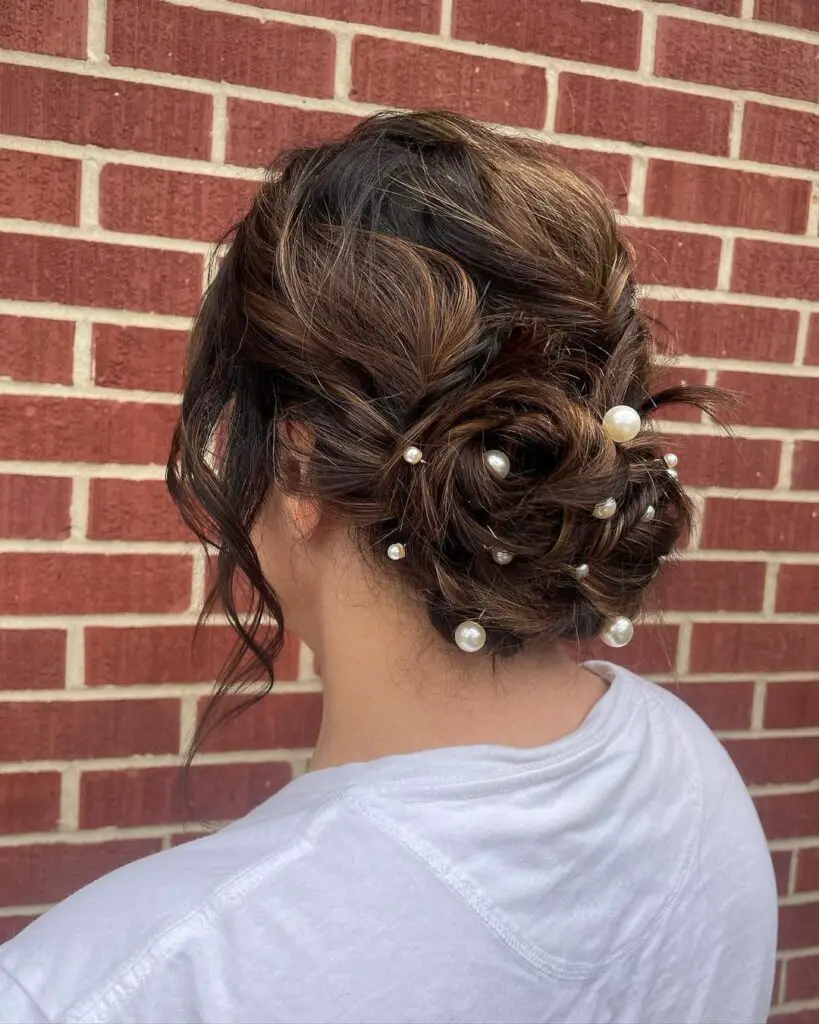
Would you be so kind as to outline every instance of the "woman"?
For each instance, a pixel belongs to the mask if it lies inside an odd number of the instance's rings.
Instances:
[[[325,686],[324,720],[311,770],[242,820],[207,838],[133,864],[89,886],[34,924],[0,951],[3,1021],[763,1022],[773,986],[776,899],[769,856],[752,804],[732,764],[705,725],[673,695],[609,663],[576,661],[578,641],[598,635],[615,649],[629,641],[646,590],[688,523],[689,508],[671,456],[647,420],[670,401],[710,405],[709,389],[677,388],[652,395],[653,341],[637,305],[631,257],[606,200],[531,144],[506,138],[461,117],[422,113],[373,116],[341,141],[289,154],[273,168],[235,231],[195,324],[182,413],[169,466],[170,490],[194,529],[219,548],[217,593],[252,660],[271,677],[279,637],[266,623],[286,621],[319,654]],[[222,697],[249,677],[238,657],[228,667],[200,737],[224,715]],[[235,574],[247,576],[259,599],[250,617],[236,609]]]

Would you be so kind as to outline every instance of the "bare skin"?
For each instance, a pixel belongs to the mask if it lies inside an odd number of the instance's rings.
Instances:
[[[298,633],[319,657],[325,695],[323,722],[310,770],[435,748],[479,744],[531,747],[550,743],[575,730],[604,693],[607,685],[597,676],[576,663],[562,646],[522,652],[506,659],[464,653],[444,641],[430,625],[422,607],[400,584],[400,567],[384,557],[384,572],[378,573],[364,562],[342,526],[323,514],[312,502],[296,497],[272,495],[253,535],[263,570],[281,598],[288,628]]]

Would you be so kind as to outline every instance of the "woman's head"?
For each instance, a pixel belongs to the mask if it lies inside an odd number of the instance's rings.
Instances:
[[[280,623],[293,605],[297,621],[288,624],[309,634],[309,608],[298,606],[299,572],[309,573],[309,560],[284,553],[309,546],[317,530],[342,534],[380,584],[414,596],[447,644],[463,620],[481,619],[490,652],[513,652],[523,645],[594,636],[610,616],[635,614],[660,564],[687,525],[689,508],[678,482],[662,462],[663,449],[646,422],[636,439],[615,445],[603,427],[603,415],[614,405],[630,405],[645,418],[671,400],[708,404],[709,390],[677,388],[651,395],[654,343],[637,303],[631,252],[618,230],[614,212],[602,194],[549,157],[542,146],[507,137],[465,118],[434,112],[376,115],[339,141],[287,154],[272,165],[246,216],[235,227],[194,327],[182,413],[169,465],[170,490],[193,527],[218,548],[217,594],[254,655],[265,661],[276,647],[258,632],[266,612]],[[233,576],[239,570],[259,595],[255,616],[245,617],[234,607]],[[503,451],[512,469],[502,480],[485,465],[485,451]],[[599,519],[592,510],[611,496],[618,506],[612,519]],[[413,465],[403,457],[409,445],[422,451],[423,461]],[[406,557],[393,561],[386,554],[391,544],[403,544]],[[493,547],[513,556],[506,565],[495,561]]]

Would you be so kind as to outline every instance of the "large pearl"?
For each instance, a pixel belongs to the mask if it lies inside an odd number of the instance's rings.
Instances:
[[[617,504],[614,497],[610,497],[604,501],[597,504],[592,511],[593,516],[599,519],[606,520],[611,518],[616,514],[617,508]]]
[[[405,547],[402,543],[398,542],[389,545],[387,549],[387,554],[390,559],[396,561],[403,559],[407,553]]]
[[[573,571],[577,580],[581,581],[589,576],[590,568],[588,564],[584,563],[575,567]]]
[[[420,448],[413,446],[408,446],[403,453],[403,459],[408,463],[413,465],[417,464],[422,460],[423,454]]]
[[[497,564],[505,566],[509,564],[513,559],[513,554],[503,548],[495,547],[491,551],[492,558]]]
[[[632,622],[627,616],[619,616],[614,619],[607,622],[600,634],[601,640],[607,645],[613,648],[620,648],[626,646],[632,639],[634,632],[634,627]]]
[[[642,423],[639,413],[631,407],[626,405],[619,405],[608,409],[603,418],[603,427],[611,439],[616,442],[625,442],[633,439],[639,433]]]
[[[472,620],[468,620],[459,624],[454,631],[454,639],[457,646],[463,651],[467,653],[473,653],[478,651],[485,645],[486,639],[486,634],[482,624]]]
[[[654,505],[649,504],[645,509],[643,513],[641,518],[643,522],[650,522],[654,520],[656,515],[656,510]]]
[[[664,461],[667,467],[671,469],[675,469],[678,464],[678,456],[673,453],[669,453],[664,456]]]
[[[499,479],[505,479],[508,475],[510,471],[510,461],[507,455],[503,452],[499,450],[487,450],[483,456],[485,464],[490,471]]]

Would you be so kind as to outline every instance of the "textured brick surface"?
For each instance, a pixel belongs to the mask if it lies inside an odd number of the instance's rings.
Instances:
[[[101,612],[176,612],[186,610],[190,600],[190,558],[183,555],[172,556],[125,554],[120,555],[18,552],[0,553],[0,570],[4,583],[0,599],[0,614],[62,615]]]
[[[84,0],[28,0],[26,4],[4,3],[0,10],[0,39],[4,48],[80,59],[84,57],[87,25],[87,7]]]
[[[73,369],[73,346],[75,327],[73,322],[14,316],[0,316],[0,375],[18,381],[34,381],[66,384],[71,382]]]
[[[819,510],[815,504],[808,502],[777,502],[761,500],[741,500],[709,498],[706,505],[702,542],[705,547],[791,551],[814,551],[819,543]]]
[[[819,684],[812,681],[785,681],[768,685],[765,707],[764,725],[768,728],[796,728],[819,726]]]
[[[787,996],[789,1000],[805,1000],[813,998],[816,988],[816,979],[819,975],[819,955],[812,954],[806,956],[789,959],[787,979]]]
[[[76,75],[38,67],[29,68],[0,64],[0,95],[9,95],[14,89],[15,103],[0,103],[0,133],[120,149],[133,149],[172,156],[204,158],[209,150],[212,101],[210,97],[180,89]]]
[[[646,283],[672,285],[691,288],[712,288],[716,286],[721,246],[720,238],[686,232],[640,228],[628,228],[626,234],[636,251],[638,273]]]
[[[819,394],[819,382],[816,378],[792,377],[783,375],[771,376],[760,373],[725,372],[718,374],[717,381],[719,385],[737,394],[740,399],[739,420],[744,423],[760,426],[805,428],[817,425],[816,404]]]
[[[742,158],[776,164],[811,169],[819,169],[819,115],[804,111],[791,110],[750,102],[745,105],[741,151]]]
[[[815,831],[816,816],[819,811],[819,792],[799,792],[793,793],[756,797],[755,802],[765,833],[769,839],[786,839],[812,835]],[[780,948],[785,948],[780,940]]]
[[[819,775],[819,745],[810,737],[789,737],[785,738],[754,738],[725,740],[724,744],[748,785],[764,784],[806,783]]]
[[[68,536],[70,527],[70,508],[72,484],[70,479],[12,475],[0,475],[0,537],[39,539],[61,539]]]
[[[808,613],[815,612],[819,606],[819,565],[798,565],[788,564],[780,567],[777,584],[776,609],[783,612]]]
[[[806,231],[811,195],[811,182],[662,160],[650,160],[643,208],[647,215],[701,223],[738,226],[763,230],[800,234]]]
[[[755,0],[754,15],[757,19],[762,19],[811,31],[819,31],[819,7],[810,0]]]
[[[687,436],[673,437],[672,448],[679,457],[686,484],[703,487],[745,487],[762,488],[775,486],[778,477],[781,454],[781,442],[729,436]]]
[[[622,140],[682,150],[724,155],[728,153],[731,107],[725,100],[683,94],[663,89],[573,74],[562,74],[560,78],[556,126],[558,131],[579,135]]]
[[[183,791],[180,772],[177,766],[110,771],[86,771],[82,773],[80,795],[80,825],[85,828],[151,825],[189,820],[217,821],[239,817],[272,795],[291,779],[291,766],[285,762],[196,766],[189,772],[187,797]]]
[[[799,441],[794,445],[794,455],[792,473],[792,482],[794,487],[802,489],[810,489],[819,490],[819,442]]]
[[[0,629],[0,689],[46,689],[59,688],[64,685],[66,652],[66,633],[59,629]]]
[[[60,804],[60,773],[51,771],[37,772],[0,773],[0,818],[5,833],[17,833],[47,831],[56,827],[59,818]]]
[[[657,0],[658,3],[671,4],[677,6],[693,8],[698,10],[730,16],[738,16],[741,12],[741,8],[742,0]]]
[[[351,98],[371,103],[398,106],[444,106],[487,121],[500,121],[525,127],[538,128],[543,127],[546,105],[546,79],[542,69],[500,60],[491,60],[386,40],[360,36],[353,41]]]
[[[641,32],[641,16],[639,12],[581,0],[552,0],[547,4],[533,4],[525,0],[453,0],[453,34],[457,37],[524,51],[533,51],[557,57],[634,69],[639,63]]]
[[[789,297],[819,301],[819,247],[808,247],[745,239],[738,239],[735,245],[733,274],[731,284],[734,291],[779,297]]]
[[[228,114],[227,158],[230,163],[255,167],[268,165],[280,151],[307,145],[313,145],[343,134],[352,128],[359,119],[348,115],[281,106],[240,99],[228,99]]]
[[[655,72],[661,76],[737,89],[750,90],[814,102],[819,94],[819,47],[805,42],[699,22],[661,17],[657,30]]]
[[[437,32],[440,24],[440,0],[250,0],[261,7],[272,7],[279,10],[350,22],[357,22],[410,31]]]
[[[799,316],[796,310],[767,308],[728,304],[668,301],[646,303],[646,308],[656,318],[659,338],[662,342],[670,341],[672,350],[680,354],[721,358],[789,362],[793,360],[799,325]]]
[[[763,622],[743,623],[714,623],[696,623],[693,628],[691,660],[691,670],[697,672],[800,672],[807,665],[815,665],[819,656],[819,631],[803,624]]]
[[[321,717],[322,698],[320,694],[312,692],[279,694],[274,692],[255,705],[252,711],[242,714],[224,725],[207,740],[203,749],[209,751],[221,751],[311,747],[317,738]],[[224,708],[232,706],[228,701]]]
[[[664,570],[658,592],[655,596],[660,608],[671,610],[718,610],[761,611],[765,572],[765,563],[724,563],[685,561],[669,566]]]
[[[184,332],[109,324],[95,324],[93,328],[93,371],[95,383],[104,387],[148,390],[164,392],[179,392],[182,386],[184,354],[188,338]]]
[[[112,63],[269,89],[323,97],[332,95],[335,54],[335,40],[329,32],[299,25],[274,22],[259,23],[256,19],[167,4],[157,0],[111,0],[108,16],[108,51]]]
[[[164,481],[138,481],[109,479],[91,480],[89,504],[88,536],[95,539],[111,540],[160,541],[192,541],[194,537],[182,520],[168,493]]]
[[[78,161],[48,155],[9,150],[0,150],[0,216],[73,225],[78,222],[79,207],[80,165]]]
[[[742,682],[712,683],[694,682],[688,683],[674,682],[666,685],[668,689],[696,711],[714,729],[737,730],[750,727],[754,683]]]
[[[36,460],[138,463],[165,463],[172,430],[178,416],[178,409],[174,406],[155,403],[140,403],[11,394],[0,397],[0,434],[3,438],[4,453],[7,458]]]
[[[192,313],[198,300],[203,266],[201,256],[188,253],[145,249],[130,245],[115,245],[81,240],[6,233],[0,246],[0,297],[71,305],[104,307],[183,315]]]

